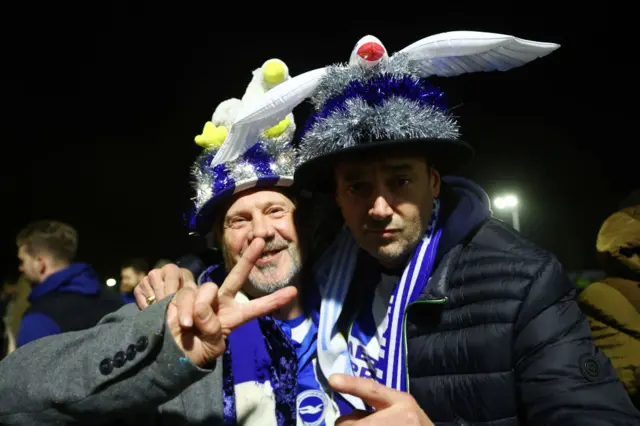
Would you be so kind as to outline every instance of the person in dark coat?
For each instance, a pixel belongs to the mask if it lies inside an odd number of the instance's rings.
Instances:
[[[404,424],[442,425],[640,425],[640,415],[631,402],[606,355],[594,345],[587,320],[575,300],[575,289],[555,256],[527,240],[509,226],[492,217],[489,199],[479,186],[455,174],[473,158],[473,147],[461,139],[458,122],[442,103],[443,94],[425,80],[432,75],[450,76],[467,72],[509,68],[492,61],[493,54],[512,56],[514,65],[526,57],[546,55],[558,46],[495,35],[454,31],[417,42],[392,57],[378,39],[368,35],[356,45],[348,65],[338,65],[312,71],[279,87],[278,99],[265,99],[264,105],[283,105],[272,118],[274,122],[305,98],[305,90],[315,108],[301,135],[295,182],[303,195],[335,199],[345,225],[314,267],[321,305],[317,347],[318,374],[356,410],[342,420],[366,419],[366,425]],[[259,105],[254,109],[266,126],[270,124]]]
[[[378,39],[368,35],[357,44],[348,63],[311,71],[282,84],[276,94],[244,112],[248,124],[259,119],[266,126],[276,123],[308,95],[315,108],[301,135],[295,181],[300,193],[318,204],[317,215],[323,221],[313,227],[313,251],[325,253],[314,260],[315,287],[320,304],[316,359],[318,380],[328,386],[298,403],[316,403],[302,415],[303,424],[329,424],[325,408],[338,403],[342,416],[335,424],[503,425],[640,425],[640,417],[605,354],[594,345],[588,323],[575,300],[575,290],[557,257],[527,240],[509,226],[492,217],[490,202],[482,187],[455,175],[472,158],[474,149],[460,138],[458,123],[442,104],[443,94],[424,80],[428,75],[454,75],[466,72],[510,68],[491,59],[510,57],[515,65],[553,51],[557,45],[527,41],[497,34],[454,32],[426,38],[390,58]],[[337,204],[343,227],[338,226],[326,204],[328,199]],[[264,111],[276,104],[270,119]]]
[[[47,336],[72,331],[87,329],[96,325],[102,317],[120,308],[122,304],[117,295],[102,290],[96,273],[91,266],[85,263],[73,263],[79,242],[77,231],[68,224],[51,220],[44,220],[31,223],[18,233],[16,241],[20,263],[19,269],[32,284],[33,288],[28,299],[30,304],[21,321],[17,337],[17,346],[21,347],[32,341]]]

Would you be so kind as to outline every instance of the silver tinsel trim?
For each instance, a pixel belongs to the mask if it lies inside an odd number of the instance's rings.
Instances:
[[[350,66],[347,64],[337,64],[328,67],[326,75],[321,80],[316,91],[312,97],[311,102],[316,110],[320,110],[326,101],[331,98],[342,93],[346,86],[352,81],[357,80],[363,83],[374,77],[376,77],[385,72],[400,77],[415,74],[415,70],[405,53],[398,53],[390,57],[388,63],[380,63],[369,70],[358,66]],[[416,74],[416,79],[420,78]]]
[[[193,179],[193,183],[192,185],[195,191],[195,195],[194,200],[196,208],[199,209],[210,199],[213,194],[213,172],[209,170],[207,164],[210,160],[210,154],[212,151],[205,151],[200,154],[192,166],[191,173]]]
[[[193,185],[196,193],[194,201],[197,211],[214,196],[215,182],[219,178],[209,165],[212,159],[215,154],[215,150],[207,150],[200,155],[192,167],[191,174],[194,182]],[[295,166],[295,154],[293,149],[288,142],[284,142],[278,138],[270,139],[264,138],[261,142],[264,149],[274,160],[270,163],[270,167],[274,174],[279,176],[293,178]],[[254,166],[241,157],[223,165],[228,173],[228,177],[234,180],[236,184],[252,180],[257,180],[259,177]]]
[[[230,171],[229,176],[236,182],[236,186],[240,182],[255,179],[257,180],[258,177],[254,167],[249,163],[245,161],[240,158],[240,159],[231,162],[227,165],[227,169]]]
[[[399,52],[390,57],[388,68],[388,72],[395,74],[410,75],[414,75],[418,77],[417,73],[419,69],[409,60],[408,54]]]
[[[283,152],[279,155],[274,157],[275,159],[274,163],[271,164],[271,168],[276,175],[282,176],[286,176],[293,177],[295,169],[295,153],[293,152],[293,148],[289,148]]]
[[[359,98],[350,99],[345,103],[345,108],[333,112],[329,117],[319,120],[308,130],[300,144],[298,163],[303,163],[313,158],[362,143],[368,139],[379,140],[388,139],[440,138],[455,139],[459,138],[459,125],[454,119],[436,107],[424,107],[414,101],[399,97],[395,97],[387,100],[384,104],[377,106],[371,106]]]

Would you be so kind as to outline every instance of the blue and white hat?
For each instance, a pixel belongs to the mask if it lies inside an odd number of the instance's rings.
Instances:
[[[415,154],[423,152],[433,161],[441,174],[453,173],[472,159],[473,151],[472,146],[461,140],[458,122],[445,106],[442,92],[427,81],[430,76],[450,77],[472,72],[503,71],[518,67],[549,54],[558,48],[557,44],[526,40],[508,35],[467,31],[455,31],[430,36],[418,41],[390,56],[380,40],[372,36],[365,36],[355,45],[348,63],[334,65],[314,70],[298,76],[277,87],[254,105],[254,113],[245,113],[247,122],[254,120],[264,126],[272,125],[309,97],[315,111],[308,120],[301,137],[297,157],[296,186],[316,192],[332,180],[332,165],[336,158],[347,155],[362,155],[365,151],[376,150],[391,153],[409,149]],[[219,153],[221,159],[229,155],[231,150]]]
[[[204,148],[192,167],[193,186],[195,190],[194,211],[190,221],[190,227],[196,234],[205,235],[210,233],[222,203],[229,200],[232,196],[248,189],[259,187],[291,186],[293,182],[295,155],[291,144],[295,131],[293,115],[289,113],[275,125],[265,130],[254,125],[246,125],[238,120],[248,108],[276,86],[290,79],[285,63],[277,59],[271,59],[253,73],[253,78],[242,99],[230,99],[223,102],[217,107],[211,120],[206,123],[202,133],[195,138],[195,142]],[[223,149],[229,149],[228,145],[241,140],[243,149],[235,156],[224,161],[216,161],[216,155]]]

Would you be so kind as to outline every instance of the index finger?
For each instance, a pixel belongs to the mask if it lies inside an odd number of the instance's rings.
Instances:
[[[174,294],[182,287],[181,280],[183,275],[181,269],[177,265],[173,264],[167,264],[160,269],[161,272],[164,272],[164,295]]]
[[[196,280],[192,272],[188,269],[184,268],[180,268],[181,276],[181,287],[188,287],[197,288],[197,285]]]
[[[135,295],[137,305],[140,310],[144,309],[149,306],[146,298],[147,295],[152,295],[154,294],[148,281],[148,277],[146,275],[136,286],[134,289],[134,297]]]
[[[386,409],[405,396],[400,392],[385,386],[372,379],[342,374],[334,374],[329,377],[329,385],[335,390],[341,393],[349,394],[358,397],[371,406],[377,409]]]
[[[237,263],[229,272],[226,278],[220,287],[218,295],[220,296],[224,294],[235,297],[236,293],[241,289],[247,280],[251,271],[259,257],[261,255],[265,245],[265,241],[261,238],[255,238],[249,245]]]

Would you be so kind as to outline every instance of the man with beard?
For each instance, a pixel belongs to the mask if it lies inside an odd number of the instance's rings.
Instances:
[[[220,196],[216,200],[196,198],[195,230],[202,234],[212,234],[210,239],[220,248],[226,269],[233,265],[254,238],[259,237],[265,239],[265,248],[242,291],[251,299],[269,294],[285,286],[296,286],[307,297],[298,297],[287,306],[273,313],[273,318],[263,317],[240,328],[229,336],[229,345],[224,357],[225,373],[225,413],[227,422],[249,424],[296,423],[298,414],[319,409],[318,405],[300,404],[300,395],[320,393],[321,386],[316,377],[315,351],[318,322],[318,299],[303,291],[308,285],[309,277],[303,278],[302,262],[307,256],[300,243],[304,238],[297,229],[309,229],[305,219],[312,217],[312,212],[300,210],[297,199],[288,187],[292,184],[293,162],[293,150],[279,148],[281,141],[266,141],[263,149],[267,152],[281,152],[272,165],[272,170],[286,171],[284,175],[245,176],[245,167],[264,155],[251,147],[242,155],[227,163],[215,164],[216,151],[206,150],[194,170],[197,182],[196,189],[197,194],[207,194],[206,188],[214,186],[222,195],[227,190],[215,181],[227,182],[230,175],[236,187],[249,188],[232,197]],[[192,298],[198,288],[189,272],[174,265],[167,265],[144,278],[134,291],[139,306],[144,309],[178,290],[178,300]],[[221,282],[224,278],[224,271],[220,265],[213,265],[198,275],[198,283]],[[188,301],[180,305],[181,325],[188,327],[192,304]],[[337,402],[329,407],[322,406],[320,412],[326,412],[327,421],[332,424],[339,412]],[[212,211],[223,211],[214,220],[210,220]],[[290,127],[295,126],[292,117],[287,118]],[[277,359],[277,369],[271,365]]]
[[[193,167],[196,190],[195,227],[202,233],[213,232],[215,240],[224,253],[225,267],[213,266],[201,275],[202,285],[184,287],[170,297],[146,296],[145,301],[150,307],[141,312],[131,304],[104,318],[98,326],[83,332],[63,334],[42,340],[14,353],[0,364],[0,424],[42,424],[65,421],[93,424],[118,423],[130,419],[133,424],[294,424],[296,417],[297,376],[309,370],[309,351],[315,349],[315,322],[296,296],[301,279],[304,252],[296,228],[297,205],[288,188],[293,182],[293,154],[288,144],[293,133],[293,120],[256,134],[251,148],[236,158],[220,164],[211,164],[220,144],[215,128],[222,126],[216,113],[199,139],[207,147]],[[302,381],[302,386],[314,386],[318,383]],[[220,287],[208,281],[214,275]],[[279,74],[266,68],[265,75]]]

